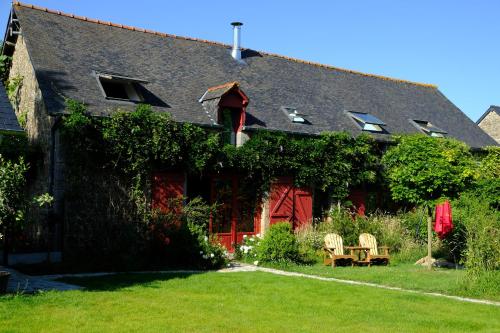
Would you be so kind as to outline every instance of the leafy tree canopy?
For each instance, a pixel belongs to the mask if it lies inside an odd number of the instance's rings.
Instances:
[[[419,134],[399,137],[397,145],[390,148],[384,155],[382,159],[393,200],[414,204],[429,204],[442,197],[455,197],[474,180],[474,162],[468,146],[454,139],[438,139]]]

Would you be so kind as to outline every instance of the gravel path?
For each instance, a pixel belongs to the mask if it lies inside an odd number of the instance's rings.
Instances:
[[[55,281],[47,279],[42,276],[31,276],[23,274],[13,269],[8,268],[0,266],[0,270],[7,271],[11,273],[8,284],[7,288],[7,292],[12,293],[34,293],[38,291],[58,290],[59,291],[76,290],[83,289],[82,287],[78,286]]]

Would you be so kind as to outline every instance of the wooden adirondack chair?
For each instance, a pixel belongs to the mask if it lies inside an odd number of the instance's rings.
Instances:
[[[389,247],[383,246],[377,247],[377,243],[376,239],[372,234],[364,233],[359,236],[360,247],[364,248],[366,254],[364,259],[357,262],[363,264],[368,264],[369,268],[373,263],[382,263],[386,265],[388,264],[390,259],[389,252]],[[379,249],[382,249],[383,254],[379,254]]]
[[[350,249],[350,255],[344,255],[344,249],[342,237],[339,234],[331,233],[326,235],[324,239],[325,243],[324,248],[324,264],[327,265],[331,264],[332,267],[335,267],[337,261],[343,261],[349,263],[353,266],[357,256],[354,255],[354,250],[347,246],[346,249]]]

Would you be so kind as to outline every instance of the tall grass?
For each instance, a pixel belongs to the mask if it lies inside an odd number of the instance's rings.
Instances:
[[[344,246],[351,246],[358,245],[359,241],[359,235],[362,233],[371,233],[376,237],[379,245],[389,246],[394,261],[410,262],[414,262],[425,255],[425,249],[426,229],[419,212],[402,213],[395,215],[390,215],[385,213],[379,212],[366,217],[355,217],[346,209],[335,209],[331,213],[328,219],[311,225],[306,225],[296,231],[296,235],[301,253],[310,258],[316,256],[319,258],[321,254],[325,235],[329,233],[336,233],[342,236],[344,242]]]

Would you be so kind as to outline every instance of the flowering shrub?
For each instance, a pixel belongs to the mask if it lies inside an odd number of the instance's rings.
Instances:
[[[235,250],[235,254],[236,258],[242,260],[246,262],[254,262],[254,264],[256,260],[258,265],[258,256],[259,246],[262,239],[260,234],[256,234],[258,235],[253,235],[249,237],[246,235],[243,236],[243,240],[241,244],[236,245]]]
[[[227,264],[228,258],[228,253],[225,247],[220,244],[217,239],[213,237],[203,236],[203,238],[199,240],[198,245],[200,248],[199,254],[202,259],[199,263],[201,267],[206,268],[219,268]]]

